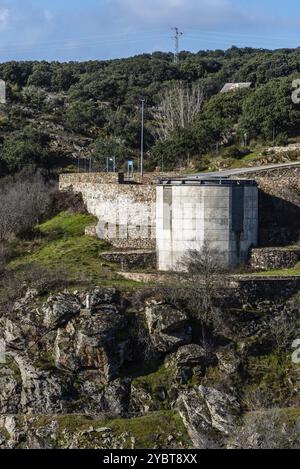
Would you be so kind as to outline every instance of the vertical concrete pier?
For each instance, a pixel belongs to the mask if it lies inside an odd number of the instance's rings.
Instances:
[[[180,270],[179,263],[188,251],[193,250],[199,251],[206,245],[218,255],[218,260],[222,266],[231,267],[243,264],[247,261],[250,248],[257,245],[258,237],[258,190],[256,182],[252,180],[208,179],[175,179],[158,179],[156,207],[156,229],[158,264],[159,270],[164,271]]]

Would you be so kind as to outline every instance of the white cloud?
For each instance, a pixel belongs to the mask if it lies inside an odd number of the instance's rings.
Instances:
[[[54,15],[50,10],[46,9],[44,11],[44,16],[47,22],[51,22],[54,18]]]
[[[123,17],[123,21],[137,20],[141,21],[145,24],[173,24],[175,21],[182,25],[203,25],[208,24],[213,25],[221,22],[232,21],[237,15],[241,15],[238,7],[233,5],[232,1],[226,0],[113,0],[112,2],[120,12],[120,16]]]
[[[4,30],[7,28],[8,24],[8,22],[10,14],[9,10],[5,8],[0,8],[0,30]]]

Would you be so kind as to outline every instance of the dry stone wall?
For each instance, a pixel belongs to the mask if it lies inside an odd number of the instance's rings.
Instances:
[[[156,251],[139,251],[136,250],[132,251],[112,251],[101,253],[101,257],[108,262],[119,264],[123,270],[132,268],[139,269],[155,269],[157,260],[156,257]]]
[[[300,246],[296,247],[278,248],[267,248],[253,249],[251,255],[250,263],[251,267],[255,270],[261,271],[265,271],[279,269],[286,269],[295,267],[298,262],[300,262]]]
[[[283,246],[292,244],[296,242],[300,239],[300,168],[285,168],[262,171],[255,173],[251,173],[251,178],[255,179],[258,184],[259,190],[259,245],[264,247],[273,246]],[[249,174],[239,175],[239,178],[249,178]]]

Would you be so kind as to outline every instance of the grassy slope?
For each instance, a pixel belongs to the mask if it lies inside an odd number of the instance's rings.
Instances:
[[[35,237],[32,241],[16,240],[14,247],[14,258],[10,263],[9,267],[14,268],[32,263],[36,263],[49,269],[61,269],[67,272],[68,277],[76,284],[82,281],[88,281],[92,283],[98,283],[129,287],[136,286],[136,283],[122,278],[117,275],[118,266],[103,262],[100,257],[101,252],[109,250],[109,245],[105,242],[92,237],[85,236],[84,233],[87,226],[95,222],[95,218],[89,215],[77,214],[72,214],[63,212],[52,219],[44,223],[37,228]],[[300,275],[300,262],[294,268],[255,273],[251,275],[266,276],[283,276]]]
[[[285,276],[289,276],[300,275],[300,263],[298,263],[294,268],[286,269],[281,269],[268,271],[260,272],[255,273],[254,275],[259,276],[280,276],[284,277]]]
[[[117,267],[109,264],[105,264],[101,261],[100,256],[101,252],[109,249],[109,245],[105,242],[93,237],[84,236],[84,232],[86,227],[96,221],[93,216],[78,214],[72,214],[64,212],[43,224],[38,227],[35,239],[31,241],[26,241],[18,240],[14,248],[15,256],[11,262],[9,267],[13,268],[32,263],[36,263],[49,269],[62,269],[67,272],[68,277],[76,284],[82,281],[89,281],[93,283],[112,284],[131,287],[135,283],[119,278],[116,272]]]
[[[264,395],[266,401],[270,407],[282,407],[283,404],[293,405],[298,402],[298,398],[300,387],[300,370],[299,365],[292,362],[291,353],[285,354],[272,353],[263,356],[249,357],[247,365],[248,374],[248,378],[244,384],[243,391],[243,397],[250,406],[253,402],[253,395],[260,393]]]
[[[124,419],[104,420],[95,418],[95,421],[83,416],[75,415],[59,415],[54,417],[44,416],[38,417],[34,424],[34,428],[37,429],[48,424],[55,419],[59,425],[56,443],[58,447],[65,447],[65,435],[69,433],[90,431],[87,435],[82,435],[79,439],[79,447],[90,448],[103,444],[103,433],[94,431],[90,432],[92,428],[94,429],[106,427],[112,429],[112,434],[116,437],[123,435],[125,438],[124,445],[124,449],[131,449],[132,442],[131,437],[135,438],[135,449],[143,449],[154,448],[158,443],[164,445],[169,435],[173,435],[177,444],[187,448],[191,447],[191,442],[180,416],[176,411],[165,411],[148,414],[147,416],[128,419]]]

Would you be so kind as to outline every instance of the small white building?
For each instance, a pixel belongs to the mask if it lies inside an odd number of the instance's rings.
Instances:
[[[6,104],[6,82],[4,80],[0,80],[0,104]]]
[[[225,84],[221,91],[221,93],[227,93],[233,91],[237,91],[237,90],[250,88],[252,84],[251,82],[246,82],[242,83],[229,83]]]

